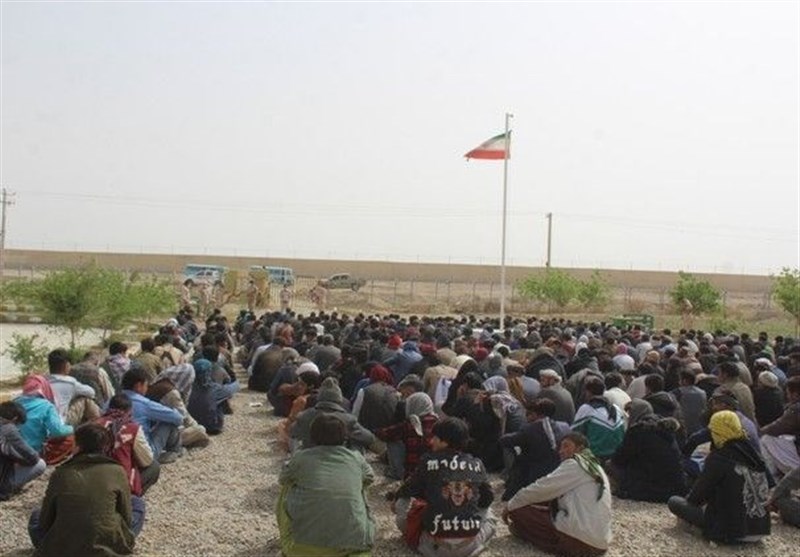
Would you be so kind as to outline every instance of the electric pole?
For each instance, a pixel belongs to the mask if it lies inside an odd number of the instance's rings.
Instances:
[[[548,221],[547,240],[547,249],[546,268],[549,269],[551,265],[551,248],[552,226],[552,217],[554,213],[550,212],[545,215]]]
[[[2,279],[4,270],[4,255],[6,235],[6,223],[7,207],[13,204],[13,192],[8,192],[6,188],[2,188],[0,191],[0,279]]]

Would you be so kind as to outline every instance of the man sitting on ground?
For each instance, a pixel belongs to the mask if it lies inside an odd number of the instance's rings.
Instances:
[[[396,514],[396,524],[405,537],[407,543],[425,557],[466,557],[479,554],[495,533],[495,524],[489,508],[494,497],[483,463],[475,457],[462,451],[469,438],[468,425],[462,420],[450,417],[440,421],[433,426],[432,452],[424,455],[413,475],[406,480],[395,495],[396,500],[392,502],[392,509]]]
[[[100,409],[94,401],[95,393],[94,389],[80,382],[70,375],[70,359],[65,349],[55,349],[48,354],[48,365],[50,373],[49,379],[54,397],[54,403],[59,415],[66,424],[75,426],[94,419],[100,415]]]
[[[553,554],[581,557],[600,555],[606,552],[611,541],[611,492],[608,479],[603,469],[588,447],[589,443],[585,436],[575,431],[566,435],[561,441],[559,455],[562,461],[556,470],[519,491],[509,502],[503,513],[503,521],[510,522],[509,531],[543,550]]]
[[[174,462],[182,452],[178,427],[183,423],[183,417],[178,411],[146,398],[148,384],[146,371],[139,368],[134,368],[125,373],[122,379],[123,392],[130,398],[133,409],[133,419],[143,428],[154,455],[162,465]]]
[[[55,470],[50,478],[41,508],[32,513],[29,523],[29,534],[37,556],[46,557],[132,554],[136,537],[144,524],[145,509],[144,500],[131,494],[125,473],[118,463],[106,455],[113,443],[111,433],[100,424],[92,423],[79,427],[75,433],[78,454]]]

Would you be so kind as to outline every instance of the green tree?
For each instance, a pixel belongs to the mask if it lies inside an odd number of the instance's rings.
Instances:
[[[588,281],[580,281],[578,285],[577,298],[584,307],[597,308],[602,308],[609,302],[611,289],[609,285],[601,275],[599,271],[595,270]]]
[[[128,274],[122,271],[110,269],[97,269],[97,294],[99,302],[96,312],[91,320],[104,330],[101,338],[105,339],[109,332],[122,329],[125,325],[136,319],[150,320],[154,315],[165,315],[174,305],[174,289],[168,281],[142,277],[137,273]]]
[[[41,280],[16,281],[3,284],[3,298],[32,304],[39,309],[43,322],[53,325],[67,328],[70,333],[70,343],[73,348],[76,340],[91,324],[90,317],[98,306],[95,266],[72,268],[50,273]]]
[[[720,292],[713,286],[709,282],[696,279],[693,275],[680,271],[678,281],[674,287],[670,290],[670,296],[673,303],[682,313],[697,314],[713,313],[720,308],[721,296]],[[686,304],[687,300],[691,306],[689,310]]]
[[[544,275],[528,277],[519,283],[519,290],[522,296],[557,306],[561,310],[577,297],[580,287],[580,282],[566,272],[555,269],[550,269]]]
[[[136,274],[128,275],[121,271],[101,268],[93,264],[81,267],[53,272],[41,280],[9,282],[3,285],[2,295],[4,299],[27,302],[39,307],[44,323],[67,328],[70,333],[70,346],[74,349],[76,340],[89,327],[99,327],[104,330],[103,337],[111,330],[118,330],[132,320],[166,313],[174,303],[173,289],[168,282],[142,278]]]
[[[783,268],[781,272],[777,277],[773,276],[773,284],[772,295],[784,311],[790,314],[795,321],[796,330],[800,330],[800,269]]]

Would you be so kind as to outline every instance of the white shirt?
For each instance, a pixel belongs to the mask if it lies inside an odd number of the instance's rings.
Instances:
[[[62,420],[66,417],[71,402],[74,398],[82,396],[93,399],[96,393],[92,387],[83,384],[73,377],[69,375],[59,374],[53,374],[48,377],[52,389],[57,410]]]
[[[599,486],[589,474],[585,472],[575,460],[571,458],[562,462],[553,472],[522,489],[508,502],[508,510],[512,511],[531,504],[542,503],[558,498],[558,509],[553,523],[557,530],[590,546],[604,550],[608,548],[612,539],[611,526],[611,491],[607,476],[601,469],[604,487],[603,492],[598,501]]]

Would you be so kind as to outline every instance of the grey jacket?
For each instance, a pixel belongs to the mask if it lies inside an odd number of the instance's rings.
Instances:
[[[308,448],[313,446],[310,436],[310,429],[313,419],[321,413],[329,413],[342,420],[346,427],[348,433],[347,446],[353,449],[365,449],[374,443],[376,438],[373,433],[366,429],[358,423],[356,417],[349,413],[341,406],[333,402],[321,401],[316,404],[314,408],[306,409],[298,415],[291,431],[291,437],[300,442],[300,448]]]

